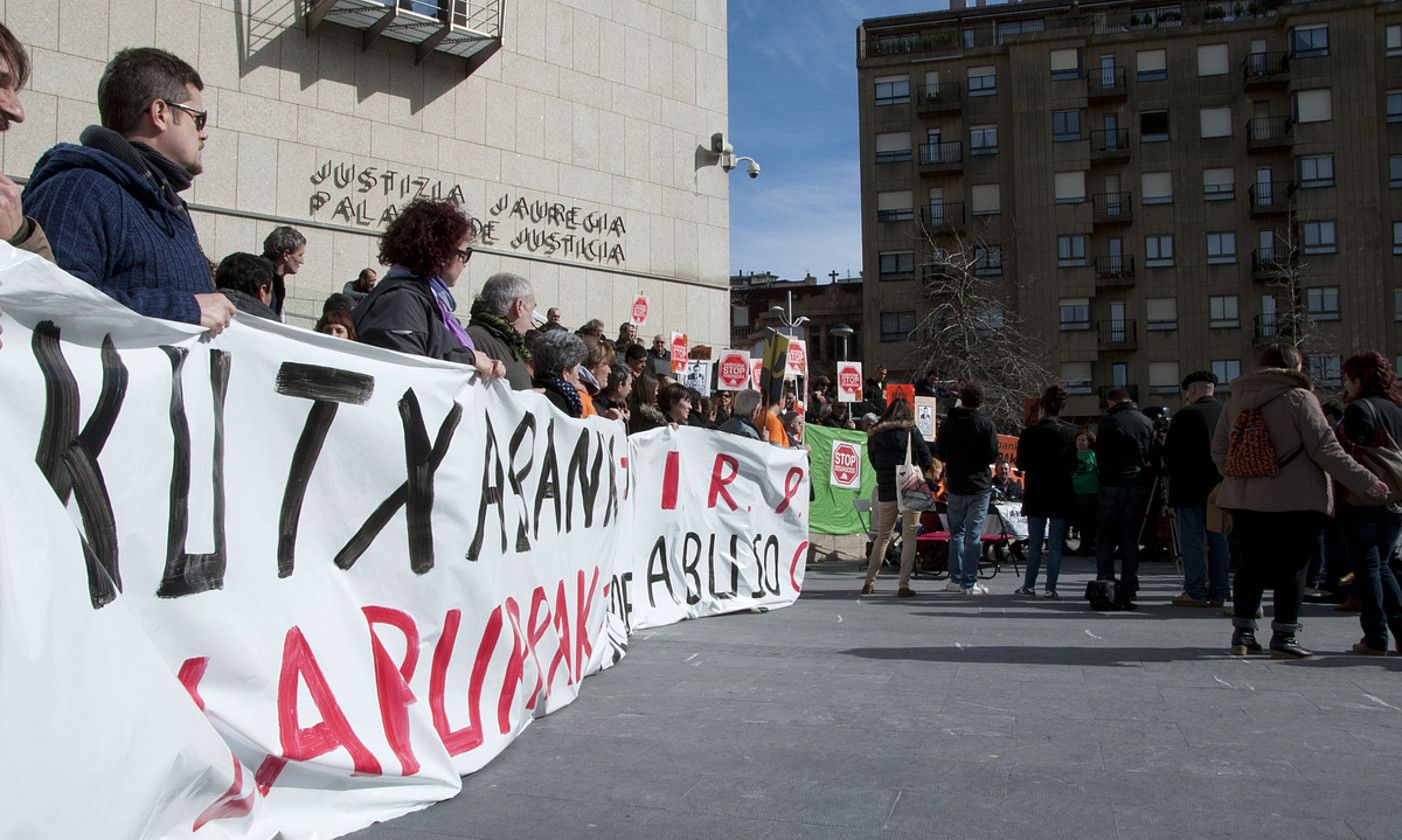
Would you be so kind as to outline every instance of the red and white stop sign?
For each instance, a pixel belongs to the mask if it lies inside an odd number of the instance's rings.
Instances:
[[[807,375],[806,341],[798,339],[790,339],[786,363],[786,378],[798,377]]]
[[[630,322],[636,326],[640,326],[644,324],[648,315],[649,307],[648,298],[644,295],[638,295],[634,300],[631,308],[630,317]]]
[[[670,351],[672,373],[680,373],[685,369],[689,352],[687,334],[673,332]]]
[[[718,381],[721,388],[727,390],[741,390],[747,387],[750,376],[750,360],[748,354],[737,351],[728,351],[720,356],[718,370]]]
[[[835,486],[851,489],[859,489],[861,481],[861,453],[859,444],[848,441],[834,441],[832,451],[830,483]]]
[[[861,363],[845,362],[838,365],[837,374],[837,383],[839,394],[839,402],[859,402],[862,398],[863,381]]]

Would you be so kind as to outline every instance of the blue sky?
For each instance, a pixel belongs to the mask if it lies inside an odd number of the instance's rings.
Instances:
[[[783,278],[796,279],[809,272],[821,277],[835,269],[842,275],[861,271],[861,253],[855,34],[861,19],[947,8],[945,0],[729,0],[729,132],[736,154],[752,156],[763,166],[759,179],[751,181],[739,167],[730,175],[730,269],[734,271],[771,271]]]

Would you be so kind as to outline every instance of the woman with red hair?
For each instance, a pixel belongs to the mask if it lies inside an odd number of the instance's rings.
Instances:
[[[360,341],[385,348],[473,366],[485,380],[504,375],[503,365],[478,350],[453,314],[456,304],[451,292],[472,255],[473,225],[454,201],[418,199],[405,206],[382,234],[378,259],[392,268],[356,308],[353,314],[354,326]]]
[[[1382,656],[1387,654],[1390,629],[1394,644],[1402,651],[1402,589],[1390,562],[1402,534],[1402,512],[1398,512],[1397,505],[1358,505],[1345,498],[1338,507],[1338,519],[1355,565],[1355,589],[1361,603],[1360,618],[1364,638],[1352,646],[1355,653]],[[1348,358],[1342,366],[1347,401],[1342,424],[1344,437],[1354,448],[1384,446],[1388,436],[1394,444],[1402,438],[1402,394],[1398,388],[1393,367],[1385,357],[1376,351],[1364,350]]]

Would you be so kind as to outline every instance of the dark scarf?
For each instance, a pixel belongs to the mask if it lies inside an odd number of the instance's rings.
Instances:
[[[118,133],[100,125],[90,125],[79,135],[82,145],[108,153],[139,172],[149,181],[171,209],[176,211],[193,226],[185,202],[177,194],[191,186],[193,177],[186,169],[170,160],[146,144],[140,141],[130,141]]]
[[[536,378],[535,385],[549,391],[555,392],[563,396],[572,409],[574,417],[582,417],[583,406],[577,388],[559,376],[545,376]]]
[[[501,316],[487,310],[482,301],[478,300],[472,304],[470,311],[470,325],[480,326],[512,348],[523,359],[528,362],[532,360],[532,355],[522,335]]]

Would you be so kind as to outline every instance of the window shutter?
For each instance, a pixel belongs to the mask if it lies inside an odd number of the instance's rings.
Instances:
[[[1212,44],[1198,46],[1198,76],[1208,76],[1227,75],[1229,70],[1228,44]]]
[[[1232,133],[1230,107],[1220,107],[1218,108],[1204,108],[1200,110],[1201,138],[1229,137]]]

